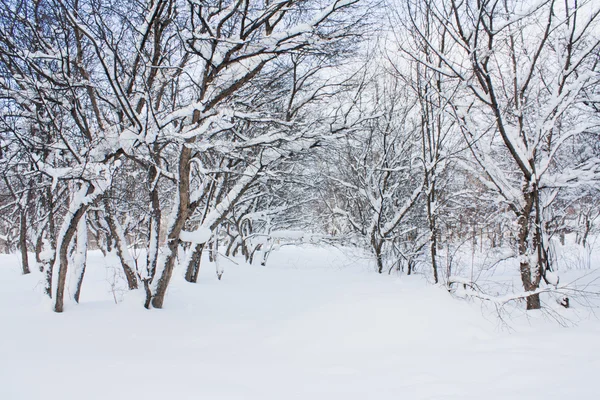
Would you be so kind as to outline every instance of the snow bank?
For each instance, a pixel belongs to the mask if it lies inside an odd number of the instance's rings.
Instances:
[[[0,257],[0,399],[96,400],[117,399],[274,399],[412,399],[597,399],[596,375],[600,367],[599,321],[585,321],[578,328],[564,329],[550,323],[541,325],[535,314],[529,314],[530,326],[514,334],[498,331],[496,323],[483,317],[478,306],[452,299],[443,287],[429,285],[419,276],[383,276],[373,273],[372,266],[361,252],[306,246],[282,248],[265,267],[225,262],[227,272],[219,282],[204,258],[198,284],[189,284],[182,279],[183,270],[176,270],[163,310],[145,311],[141,306],[143,292],[122,294],[115,305],[114,293],[127,285],[118,275],[117,260],[91,251],[80,305],[71,307],[63,315],[52,314],[41,293],[41,274],[20,275],[17,255]],[[549,381],[553,384],[531,384]]]

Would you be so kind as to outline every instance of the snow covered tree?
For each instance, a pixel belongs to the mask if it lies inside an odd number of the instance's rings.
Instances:
[[[402,245],[408,243],[417,244],[416,248],[421,249],[424,245],[418,222],[408,223],[413,207],[423,192],[424,184],[422,171],[423,163],[418,161],[418,132],[416,98],[410,96],[400,80],[380,69],[366,71],[354,95],[345,101],[347,118],[354,120],[353,127],[344,140],[327,147],[327,169],[325,173],[331,187],[325,199],[332,214],[344,220],[345,229],[358,236],[373,253],[377,271],[382,274],[384,269],[398,267],[402,257]]]
[[[441,2],[425,0],[409,3],[409,13],[417,14],[416,2],[432,12],[437,25],[434,29],[445,34],[445,43],[428,40],[421,27],[415,25],[433,54],[441,60],[441,64],[431,64],[422,59],[423,65],[443,75],[461,82],[463,89],[451,104],[476,164],[484,171],[482,182],[497,195],[498,202],[512,210],[518,225],[518,250],[521,278],[526,294],[528,309],[541,308],[538,287],[549,269],[545,228],[547,210],[560,191],[584,184],[593,184],[598,178],[599,167],[597,155],[590,154],[584,160],[574,160],[566,150],[566,142],[598,134],[598,123],[585,117],[583,106],[586,100],[585,89],[597,82],[592,67],[600,39],[597,33],[599,10],[593,2],[558,2],[550,0],[533,4],[517,1],[487,1]]]

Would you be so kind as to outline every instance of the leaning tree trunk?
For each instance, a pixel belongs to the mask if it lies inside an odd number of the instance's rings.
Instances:
[[[204,248],[204,243],[196,245],[191,251],[193,251],[189,259],[186,271],[185,278],[187,282],[196,283],[198,278],[203,250]]]
[[[183,145],[180,156],[179,163],[178,204],[176,214],[169,230],[167,237],[167,247],[165,251],[166,254],[161,266],[161,274],[156,284],[151,303],[154,308],[162,308],[167,288],[171,278],[175,264],[176,256],[180,241],[179,237],[182,230],[188,217],[190,189],[190,167],[191,149]]]
[[[241,235],[232,235],[228,234],[230,239],[228,243],[227,247],[225,251],[225,255],[228,257],[232,256],[234,249],[238,246],[241,239]]]
[[[172,275],[179,246],[181,241],[180,235],[190,214],[191,214],[198,203],[190,204],[190,169],[191,149],[184,145],[180,155],[179,164],[179,177],[176,212],[168,230],[167,239],[167,245],[164,253],[165,255],[161,263],[157,265],[157,274],[160,267],[160,276],[155,285],[155,289],[152,298],[152,306],[156,308],[162,308],[166,291]],[[231,190],[227,196],[226,205],[222,204],[215,204],[215,209],[220,209],[217,213],[210,217],[210,226],[208,226],[212,232],[216,229],[236,202],[253,182],[261,169],[253,165],[248,167],[248,171],[253,171],[251,175],[240,180]],[[219,199],[220,195],[215,195],[214,199]],[[214,254],[216,257],[216,250],[213,245]],[[207,223],[206,219],[203,224]]]
[[[253,264],[253,260],[256,253],[256,252],[261,250],[262,246],[262,244],[258,244],[258,245],[252,248],[250,252],[250,256],[249,257],[248,262],[251,266]]]
[[[86,202],[82,195],[88,196],[94,191],[94,187],[89,184],[85,193],[82,188],[76,195],[75,204],[73,204],[66,216],[57,241],[56,253],[58,252],[57,256],[55,255],[54,269],[58,268],[58,274],[56,282],[55,300],[54,311],[59,313],[64,311],[64,295],[68,268],[69,250],[70,244],[77,230],[79,222],[86,212],[89,207],[89,198]]]
[[[105,212],[105,218],[108,225],[113,241],[114,239],[115,248],[127,280],[129,290],[133,290],[138,288],[137,278],[135,272],[135,266],[127,245],[126,239],[121,226],[111,207],[109,199],[105,196],[104,200]]]

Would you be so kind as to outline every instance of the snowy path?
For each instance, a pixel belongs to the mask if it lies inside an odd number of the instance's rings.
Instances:
[[[108,288],[103,262],[95,253],[84,287],[82,305],[69,307],[63,315],[53,314],[35,287],[41,276],[20,277],[17,264],[6,266],[17,258],[0,257],[0,400],[33,399],[215,399],[521,399],[600,399],[600,388],[596,380],[600,371],[600,324],[593,320],[571,330],[548,324],[545,331],[532,328],[509,334],[498,331],[496,323],[483,318],[479,309],[465,302],[450,300],[445,290],[427,285],[418,277],[382,277],[351,264],[335,251],[297,251],[285,260],[274,254],[270,268],[228,265],[222,282],[215,279],[212,267],[206,263],[199,283],[193,286],[178,279],[170,290],[165,310],[144,311],[133,294],[116,307]]]

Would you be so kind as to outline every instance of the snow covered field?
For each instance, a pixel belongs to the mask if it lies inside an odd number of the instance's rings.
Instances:
[[[379,276],[366,261],[355,253],[334,249],[287,247],[273,254],[267,267],[227,263],[222,281],[216,279],[213,265],[204,260],[198,285],[185,282],[179,270],[169,290],[164,309],[148,311],[141,307],[141,293],[123,293],[124,284],[111,273],[118,262],[105,260],[99,252],[91,252],[80,305],[68,304],[63,314],[55,314],[42,294],[40,273],[21,277],[17,256],[0,256],[0,400],[183,399],[258,399],[263,400],[310,399],[544,399],[600,399],[600,321],[575,309],[567,311],[578,317],[577,327],[565,328],[535,312],[514,321],[510,333],[476,303],[452,299],[445,289],[428,284],[421,276]]]

